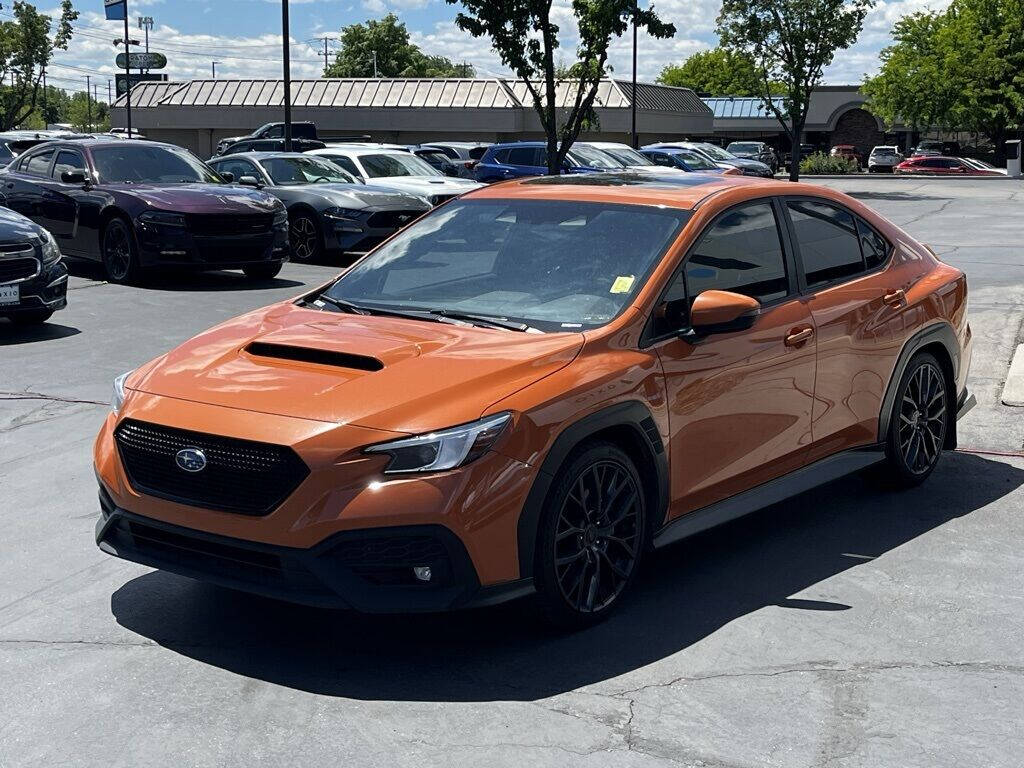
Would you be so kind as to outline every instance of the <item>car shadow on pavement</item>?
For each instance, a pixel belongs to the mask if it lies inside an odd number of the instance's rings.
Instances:
[[[240,271],[214,271],[194,272],[164,269],[147,273],[141,283],[132,287],[144,290],[151,290],[185,292],[260,290],[272,288],[286,288],[304,286],[304,282],[278,277],[267,280],[253,280],[248,278]],[[96,262],[68,257],[66,261],[71,275],[100,282],[106,282],[106,274],[102,266]]]
[[[622,675],[686,649],[737,618],[767,606],[828,612],[851,608],[841,603],[790,597],[819,582],[882,555],[951,520],[971,513],[1024,485],[1024,469],[965,453],[950,453],[924,487],[902,492],[881,491],[860,476],[846,478],[658,552],[650,559],[630,598],[605,624],[567,635],[550,630],[533,617],[529,600],[476,611],[421,616],[372,616],[312,609],[230,591],[157,571],[128,581],[112,595],[111,609],[119,624],[177,653],[238,674],[308,692],[366,700],[458,701],[537,700]]]
[[[36,325],[18,325],[8,320],[0,319],[0,346],[14,345],[59,339],[77,335],[82,332],[76,327],[64,325],[53,322],[48,322]]]

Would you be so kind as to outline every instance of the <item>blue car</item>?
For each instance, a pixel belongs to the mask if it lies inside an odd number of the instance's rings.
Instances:
[[[547,174],[547,143],[536,141],[519,142],[493,145],[489,148],[475,168],[476,179],[481,182],[489,182]],[[625,166],[613,157],[598,149],[577,144],[566,155],[563,173],[587,173],[622,170]]]
[[[680,169],[685,171],[712,174],[723,174],[736,170],[731,168],[722,168],[695,151],[687,149],[666,147],[654,149],[640,149],[640,153],[652,161],[655,165]]]

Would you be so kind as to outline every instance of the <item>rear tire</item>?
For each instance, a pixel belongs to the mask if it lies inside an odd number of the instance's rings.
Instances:
[[[283,262],[274,262],[270,263],[262,263],[246,265],[241,269],[248,279],[255,281],[268,281],[276,277],[282,269]]]
[[[142,276],[142,269],[139,263],[138,251],[131,225],[122,218],[113,218],[104,226],[101,242],[102,259],[109,283],[134,284],[139,282]]]
[[[620,448],[608,442],[595,442],[580,447],[570,455],[556,476],[545,500],[540,522],[534,568],[535,582],[542,614],[549,623],[562,628],[577,629],[592,625],[606,618],[619,603],[632,585],[648,542],[648,512],[641,479],[633,461]]]
[[[885,444],[886,461],[882,468],[883,478],[898,486],[912,487],[920,484],[930,475],[939,461],[949,425],[951,400],[945,375],[937,359],[929,353],[921,353],[912,358],[901,378],[892,407]]]

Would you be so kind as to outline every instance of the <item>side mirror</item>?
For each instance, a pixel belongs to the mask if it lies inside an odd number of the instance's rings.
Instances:
[[[223,171],[218,173],[225,182],[230,183],[234,181],[234,173]]]
[[[84,184],[88,181],[86,173],[81,170],[67,170],[61,172],[61,182],[69,184]]]
[[[255,176],[249,175],[243,175],[238,179],[238,183],[242,185],[255,187],[258,188],[262,186],[259,181]]]
[[[698,294],[690,309],[690,324],[693,332],[703,335],[741,330],[751,327],[757,318],[760,310],[760,304],[756,299],[729,291],[709,290]]]

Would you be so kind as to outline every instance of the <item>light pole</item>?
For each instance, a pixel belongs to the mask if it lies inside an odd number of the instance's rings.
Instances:
[[[213,61],[211,63],[212,79],[216,79],[216,65],[221,62]]]
[[[154,21],[152,16],[144,16],[142,17],[138,17],[138,27],[145,30],[145,50],[147,54],[149,51],[149,45],[148,38],[150,29],[154,26]]]
[[[375,50],[372,51],[373,63],[374,78],[379,78],[378,72],[377,53]]]
[[[632,81],[631,104],[631,145],[634,149],[638,149],[638,140],[636,118],[637,120],[637,109],[636,105],[637,93],[637,24],[638,0],[634,0],[632,27],[633,38],[632,43]]]
[[[291,108],[290,87],[290,40],[289,17],[289,0],[282,0],[283,73],[284,77],[284,150],[288,152],[292,152]]]

